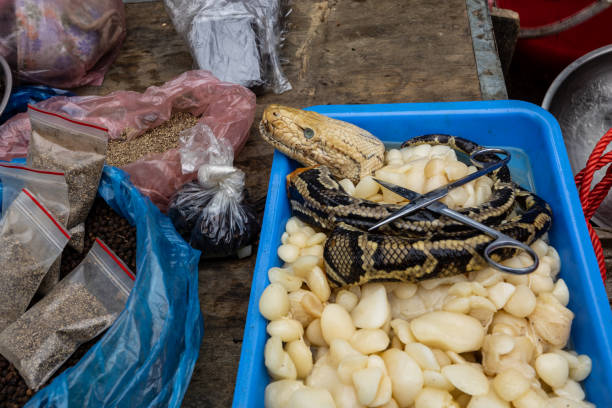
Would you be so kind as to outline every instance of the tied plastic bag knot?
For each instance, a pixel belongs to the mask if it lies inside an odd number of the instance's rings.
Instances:
[[[198,171],[198,181],[203,188],[208,189],[218,188],[219,191],[235,199],[241,200],[245,180],[245,176],[244,172],[230,165],[219,165],[211,164],[209,165],[202,165]]]

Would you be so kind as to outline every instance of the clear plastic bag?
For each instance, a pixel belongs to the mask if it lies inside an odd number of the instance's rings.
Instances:
[[[63,88],[70,88],[86,85],[101,85],[105,73],[118,54],[126,33],[125,11],[122,0],[5,0],[0,2],[0,55],[5,57],[20,80]]]
[[[15,365],[30,388],[38,390],[52,375],[74,352],[82,344],[96,337],[110,326],[124,308],[134,283],[134,276],[124,263],[100,240],[96,242],[83,261],[46,296],[0,334],[0,353]]]
[[[203,251],[203,257],[223,257],[233,255],[240,257],[251,255],[251,246],[257,235],[258,224],[255,212],[244,198],[244,172],[232,166],[233,156],[231,146],[216,139],[207,127],[201,124],[182,132],[181,137],[181,160],[184,171],[189,172],[198,167],[197,181],[187,183],[176,193],[171,202],[168,213],[179,233],[195,248]],[[202,151],[193,150],[193,144],[203,147]]]
[[[66,225],[69,216],[68,187],[63,173],[40,170],[18,165],[0,164],[0,182],[2,186],[2,208],[8,208],[24,187],[32,192],[51,213],[60,224]],[[42,295],[47,294],[59,280],[61,255],[49,269],[38,289],[38,293]]]
[[[23,189],[3,213],[0,223],[0,287],[0,331],[20,317],[26,309],[36,292],[42,280],[51,266],[62,252],[70,237],[69,233],[62,226],[29,190]]]
[[[262,88],[279,94],[292,89],[282,70],[279,53],[283,38],[283,13],[286,8],[286,0],[163,0],[178,33],[184,38],[198,67],[210,71],[222,80],[239,84],[252,88]]]
[[[28,111],[32,128],[32,132],[27,159],[28,165],[40,169],[63,171],[68,187],[68,196],[70,207],[70,213],[67,226],[73,234],[72,246],[79,251],[83,251],[84,228],[83,224],[90,210],[96,195],[98,186],[105,160],[108,141],[108,135],[106,129],[93,125],[81,122],[36,108],[31,107]]]
[[[199,118],[198,122],[208,125],[218,140],[226,140],[232,147],[234,154],[238,154],[246,143],[255,112],[255,94],[239,85],[222,82],[207,71],[196,70],[186,72],[161,86],[151,86],[143,93],[128,91],[117,91],[105,96],[55,97],[39,102],[35,107],[106,128],[111,139],[125,138],[132,139],[168,120],[174,112],[188,112]],[[183,174],[178,149],[170,149],[166,153],[150,155],[122,168],[130,174],[132,183],[146,196],[150,198],[162,211],[166,211],[171,196],[186,182],[195,179],[195,173]],[[0,161],[26,156],[31,132],[30,124],[26,114],[18,114],[0,127]]]

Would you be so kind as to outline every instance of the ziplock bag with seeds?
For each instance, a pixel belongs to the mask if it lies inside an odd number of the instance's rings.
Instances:
[[[84,222],[90,210],[95,198],[105,160],[108,141],[107,129],[98,126],[73,120],[67,117],[29,106],[29,114],[32,132],[27,158],[27,164],[35,168],[58,171],[63,171],[68,185],[68,195],[70,207],[70,212],[67,226],[73,235],[70,245],[80,252],[83,250],[84,238]]]
[[[3,213],[0,224],[0,331],[19,318],[25,311],[50,267],[58,258],[70,238],[69,234],[61,225],[30,191],[23,189]]]
[[[65,180],[64,173],[34,169],[29,167],[15,164],[0,164],[0,180],[2,195],[0,208],[8,208],[24,187],[33,193],[61,225],[66,225],[69,215],[68,188]],[[38,293],[44,296],[59,281],[61,254],[50,268],[40,285]]]
[[[69,274],[56,285],[50,293],[37,303],[17,320],[0,333],[0,353],[16,367],[30,388],[38,390],[53,374],[76,350],[80,345],[94,338],[108,328],[115,320],[124,308],[130,292],[134,284],[134,276],[128,267],[98,238],[84,260]]]

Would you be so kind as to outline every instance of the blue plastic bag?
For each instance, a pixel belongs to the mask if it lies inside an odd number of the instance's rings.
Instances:
[[[74,367],[67,369],[48,386],[36,394],[24,407],[139,407],[180,407],[196,362],[203,334],[203,320],[198,299],[198,265],[200,252],[193,249],[181,238],[168,218],[164,215],[129,182],[129,177],[121,169],[105,166],[98,193],[115,211],[137,227],[137,279],[125,309],[107,332]]]
[[[48,99],[55,96],[74,96],[75,94],[69,91],[58,89],[43,85],[29,85],[19,87],[13,90],[10,96],[4,111],[1,112],[0,121],[0,125],[15,115],[22,112],[27,112],[27,104],[34,104],[37,102]]]

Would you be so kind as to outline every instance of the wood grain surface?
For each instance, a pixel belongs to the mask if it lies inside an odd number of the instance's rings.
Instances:
[[[259,97],[255,123],[259,120],[264,106],[270,103],[280,103],[298,107],[320,104],[451,101],[480,99],[480,91],[465,8],[464,0],[332,0],[322,1],[305,0],[293,2],[283,54],[288,62],[284,69],[294,89],[281,95],[268,94]],[[200,354],[183,407],[227,407],[231,405],[241,346],[255,259],[254,255],[244,260],[203,260],[200,265],[199,290],[205,329]],[[175,32],[161,2],[126,4],[128,35],[118,58],[109,71],[102,86],[80,88],[78,94],[102,94],[121,89],[140,91],[151,85],[159,85],[192,68],[192,60],[183,41]],[[235,163],[247,173],[247,187],[252,198],[262,203],[266,194],[273,149],[262,141],[253,126],[249,141]],[[264,212],[261,204],[259,214]]]

